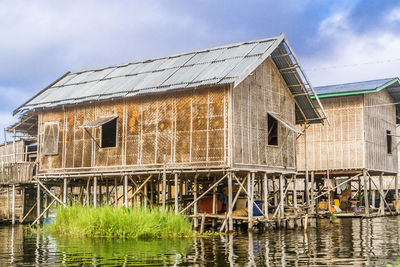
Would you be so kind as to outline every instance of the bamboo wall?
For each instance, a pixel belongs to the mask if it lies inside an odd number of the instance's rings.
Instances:
[[[365,126],[365,132],[366,152],[365,165],[367,169],[396,173],[397,171],[397,149],[395,149],[396,143],[396,110],[395,105],[388,105],[388,103],[393,103],[393,100],[385,89],[377,93],[364,95],[364,103],[365,110],[364,114]],[[387,154],[386,130],[390,130],[393,135],[392,140],[392,154]]]
[[[8,142],[6,146],[4,144],[0,146],[0,162],[9,163],[13,163],[14,161],[14,149],[13,142]],[[18,140],[20,141],[16,141],[15,148],[16,146],[16,154],[15,152],[16,158],[16,162],[24,162],[25,160],[25,142],[22,140]]]
[[[267,119],[268,112],[273,112],[284,118],[288,122],[295,126],[295,104],[290,92],[276,67],[270,58],[262,64],[248,77],[237,87],[233,89],[233,162],[235,167],[271,169],[295,169],[296,153],[296,137],[295,133],[278,123],[278,146],[268,146],[267,141],[267,134],[268,130]]]
[[[228,141],[227,136],[228,88],[218,87],[192,90],[179,93],[137,97],[91,104],[84,104],[57,110],[43,111],[39,113],[39,159],[41,172],[56,172],[61,170],[72,171],[80,171],[93,169],[102,170],[163,167],[165,156],[168,167],[223,166],[227,164],[227,153]],[[112,148],[100,148],[100,128],[94,129],[88,129],[90,134],[80,127],[85,123],[117,113],[117,146]],[[58,153],[54,155],[44,155],[43,150],[44,126],[46,122],[59,122],[59,130]]]
[[[330,125],[310,125],[307,131],[308,147],[307,151],[308,163],[308,169],[316,171],[334,170],[361,169],[365,168],[376,171],[397,172],[397,153],[395,150],[391,156],[386,153],[386,130],[391,130],[394,135],[396,130],[395,119],[396,114],[394,106],[386,104],[392,103],[392,99],[385,90],[378,93],[340,97],[323,98],[321,101],[330,121]],[[304,135],[297,142],[297,155],[298,171],[305,171]],[[370,108],[369,106],[384,104],[384,106]],[[393,143],[395,147],[395,138],[393,138]]]

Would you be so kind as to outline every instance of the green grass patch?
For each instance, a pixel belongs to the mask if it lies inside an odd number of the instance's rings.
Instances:
[[[50,224],[44,226],[43,231],[48,233],[61,234],[79,237],[99,237],[122,238],[145,239],[181,237],[187,237],[195,235],[191,222],[184,215],[177,215],[172,211],[164,210],[160,208],[144,209],[143,207],[133,208],[127,208],[123,207],[117,208],[110,206],[92,207],[74,206],[62,207],[58,209],[55,220]]]

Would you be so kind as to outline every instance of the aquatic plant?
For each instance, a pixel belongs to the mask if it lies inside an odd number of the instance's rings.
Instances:
[[[144,207],[128,208],[123,207],[117,208],[111,206],[91,207],[74,205],[65,208],[61,207],[58,210],[54,221],[50,225],[45,225],[43,229],[45,232],[63,234],[74,236],[99,237],[110,237],[133,238],[141,239],[190,236],[195,233],[189,220],[184,215],[177,215],[172,211],[165,210],[160,208],[142,208]]]

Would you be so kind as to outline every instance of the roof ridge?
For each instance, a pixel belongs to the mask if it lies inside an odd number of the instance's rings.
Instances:
[[[319,88],[327,87],[332,86],[347,85],[360,83],[371,82],[387,80],[391,80],[398,79],[398,77],[390,77],[386,78],[376,79],[370,80],[366,80],[354,82],[343,83],[331,84],[319,86],[314,86],[314,89]]]

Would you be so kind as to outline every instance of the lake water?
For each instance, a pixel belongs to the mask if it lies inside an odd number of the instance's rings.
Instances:
[[[272,230],[263,234],[250,233],[202,238],[143,241],[75,238],[37,234],[23,234],[23,226],[0,226],[0,266],[132,266],[386,266],[386,264],[395,264],[400,255],[400,216],[394,217],[367,219],[340,219],[335,223],[331,223],[327,220],[319,220],[318,227],[310,227],[306,233],[300,228],[293,230]]]

